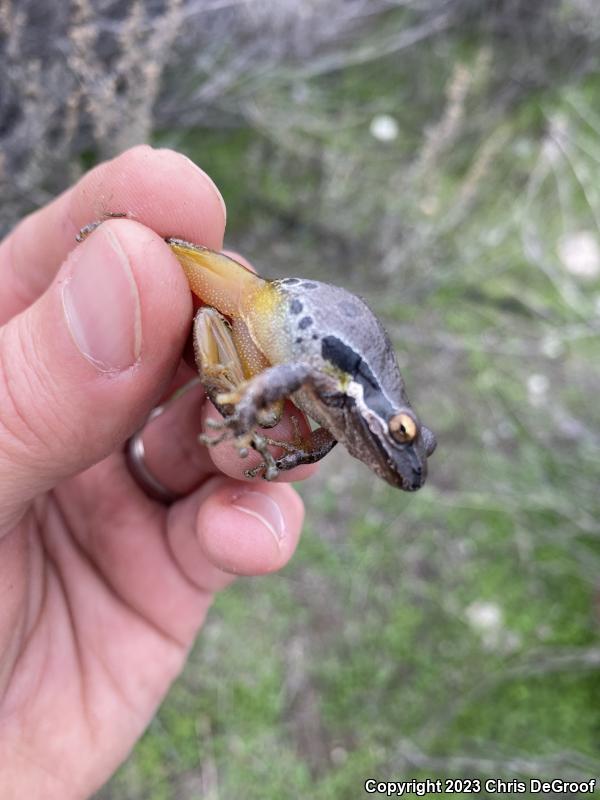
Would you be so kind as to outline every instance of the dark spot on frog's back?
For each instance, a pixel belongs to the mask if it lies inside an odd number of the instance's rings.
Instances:
[[[287,278],[280,280],[280,283],[286,285],[294,285],[300,283],[300,280],[296,278]]]
[[[303,282],[302,284],[302,288],[305,289],[309,290],[318,288],[318,286],[316,283],[308,281],[309,282]]]
[[[305,316],[299,321],[298,326],[299,328],[303,330],[309,327],[313,324],[313,319],[309,316]]]
[[[301,302],[297,299],[293,299],[290,304],[289,309],[290,307],[290,312],[294,314],[298,314],[302,312],[303,308],[303,306]]]

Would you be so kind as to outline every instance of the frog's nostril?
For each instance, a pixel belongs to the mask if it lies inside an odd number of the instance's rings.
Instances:
[[[417,490],[424,484],[426,475],[426,470],[423,465],[419,465],[412,468],[412,475],[411,490]]]

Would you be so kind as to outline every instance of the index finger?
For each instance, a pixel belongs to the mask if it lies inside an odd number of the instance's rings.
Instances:
[[[68,253],[76,246],[75,237],[82,227],[111,213],[122,213],[150,228],[163,237],[176,236],[218,250],[222,247],[226,216],[224,201],[211,178],[184,155],[168,149],[156,149],[143,145],[131,149],[112,160],[99,165],[83,176],[81,180],[45,207],[25,218],[0,244],[0,274],[4,277],[0,298],[0,325],[25,308],[46,290]]]

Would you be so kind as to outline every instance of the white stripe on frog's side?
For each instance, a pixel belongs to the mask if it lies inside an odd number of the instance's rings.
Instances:
[[[379,444],[378,450],[383,451],[382,455],[385,459],[387,465],[393,472],[396,468],[395,463],[391,456],[390,445],[393,446],[389,432],[388,421],[383,419],[377,413],[367,406],[364,400],[364,393],[363,386],[359,383],[355,381],[351,381],[346,394],[355,401],[359,415],[364,421],[370,431],[373,435],[373,440]]]

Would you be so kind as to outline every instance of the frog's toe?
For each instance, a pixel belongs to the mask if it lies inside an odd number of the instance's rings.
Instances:
[[[251,434],[251,447],[255,450],[263,457],[263,462],[254,467],[244,471],[245,477],[254,478],[262,472],[265,479],[271,481],[275,479],[279,474],[279,470],[274,457],[268,448],[271,443],[271,439],[256,431]]]
[[[240,457],[244,458],[248,455],[250,446],[253,446],[253,433],[237,435],[234,440],[234,444],[238,450]]]
[[[210,428],[218,428],[221,432],[216,435],[211,435],[207,433],[203,433],[198,436],[198,441],[203,445],[209,447],[213,447],[225,441],[230,440],[238,450],[240,458],[245,458],[249,455],[249,447],[254,446],[252,433],[248,434],[236,435],[234,430],[230,426],[218,424]]]
[[[229,428],[229,425],[227,424],[227,420],[228,419],[224,418],[219,420],[211,419],[207,419],[205,424],[207,428],[214,430],[221,430]]]
[[[271,465],[262,462],[251,469],[244,470],[244,475],[249,478],[254,478],[263,473],[262,476],[266,481],[273,481],[279,476],[279,470],[275,464]]]
[[[265,465],[264,473],[263,476],[265,480],[270,481],[274,480],[278,477],[279,473],[278,468],[274,465]]]
[[[206,433],[202,433],[198,435],[198,442],[202,445],[207,447],[211,447],[215,446],[219,444],[228,438],[230,438],[232,434],[229,430],[224,430],[220,435],[212,436]]]
[[[230,405],[234,406],[238,404],[243,397],[243,392],[240,387],[239,389],[235,389],[229,392],[221,392],[216,395],[217,404],[222,405]]]
[[[241,438],[248,435],[248,431],[251,427],[247,423],[240,419],[240,415],[235,411],[231,414],[225,415],[220,419],[207,419],[205,422],[205,427],[215,431],[222,431],[224,438]]]

